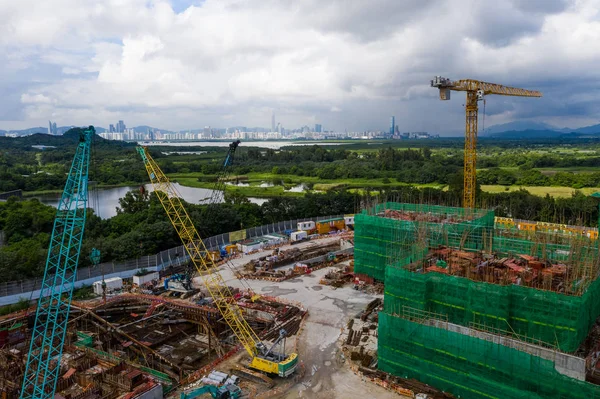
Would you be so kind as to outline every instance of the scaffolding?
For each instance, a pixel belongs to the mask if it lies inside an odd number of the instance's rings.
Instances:
[[[553,360],[539,355],[538,351],[548,351],[566,357],[580,348],[600,315],[600,291],[598,243],[582,235],[567,239],[547,233],[527,236],[494,229],[494,215],[491,211],[409,204],[386,203],[371,207],[355,216],[355,271],[384,282],[384,308],[379,317],[378,357],[380,369],[405,378],[415,378],[463,398],[560,398],[600,398],[600,387],[567,376],[557,371]],[[522,349],[530,346],[536,349],[532,353]],[[505,342],[520,342],[517,348]]]
[[[405,252],[413,243],[419,239],[427,238],[437,240],[444,240],[451,245],[460,246],[466,245],[473,248],[483,248],[485,239],[493,235],[494,219],[494,211],[475,209],[469,209],[418,204],[407,204],[391,202],[387,202],[370,207],[355,215],[355,273],[363,274],[381,281],[385,281],[385,270],[391,259]]]
[[[565,376],[556,370],[555,362],[503,345],[476,337],[425,324],[382,312],[379,316],[378,367],[383,371],[405,378],[414,378],[465,399],[596,399],[600,398],[600,387],[596,385]]]

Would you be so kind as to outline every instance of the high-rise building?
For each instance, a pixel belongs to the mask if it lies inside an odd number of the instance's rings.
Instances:
[[[395,127],[395,116],[391,116],[390,121],[389,135],[392,136],[394,135]]]
[[[117,131],[118,133],[122,133],[125,132],[126,126],[123,121],[124,120],[119,120],[117,126]]]
[[[322,125],[320,124],[315,124],[315,129],[313,130],[317,133],[321,133],[322,131]]]
[[[53,135],[58,135],[58,131],[57,126],[55,122],[54,123],[50,121],[49,120],[48,134]]]
[[[271,121],[271,131],[274,132],[275,132],[277,127],[275,121],[275,114],[273,110]]]
[[[110,124],[109,127],[109,133],[113,133],[116,132],[115,127],[113,124]]]

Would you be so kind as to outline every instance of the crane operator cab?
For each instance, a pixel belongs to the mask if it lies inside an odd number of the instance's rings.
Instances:
[[[269,348],[262,342],[256,342],[256,348],[258,352],[257,356],[254,356],[250,364],[250,367],[263,372],[271,374],[275,374],[281,377],[287,377],[294,373],[297,367],[298,360],[296,352],[288,355],[285,354],[285,339],[288,333],[282,328],[279,336],[273,345]]]

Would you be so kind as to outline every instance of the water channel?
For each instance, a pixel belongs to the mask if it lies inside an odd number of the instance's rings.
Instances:
[[[88,206],[94,208],[97,215],[104,219],[115,216],[117,213],[116,209],[119,205],[119,199],[125,196],[128,191],[133,190],[139,190],[138,186],[129,186],[127,187],[120,187],[100,189],[97,190],[97,202],[95,199],[96,196],[90,193],[90,198]],[[197,188],[182,186],[177,183],[173,183],[185,201],[195,204],[202,204],[209,200],[213,191],[209,189]],[[46,194],[32,197],[30,198],[36,198],[45,204],[57,207],[60,200],[60,194]],[[247,198],[252,202],[260,205],[268,200],[263,198]],[[150,192],[154,189],[148,184],[143,187]]]

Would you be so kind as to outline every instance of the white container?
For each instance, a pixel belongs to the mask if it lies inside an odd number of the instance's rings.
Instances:
[[[149,282],[156,279],[157,280],[159,279],[159,275],[158,272],[152,272],[142,275],[134,275],[133,278],[133,284],[136,285],[140,286]]]
[[[290,234],[290,240],[293,242],[299,241],[303,239],[306,239],[308,235],[306,231],[295,231]]]
[[[106,286],[108,291],[112,291],[120,289],[122,289],[123,285],[123,279],[119,277],[112,277],[114,278],[105,279]]]
[[[106,285],[106,291],[109,292],[117,290],[122,289],[123,285],[123,280],[119,277],[114,277],[104,280]],[[93,282],[93,290],[96,295],[102,295],[102,280]]]
[[[304,222],[298,222],[297,225],[297,230],[302,231],[310,231],[315,229],[316,225],[314,221],[306,221]]]

